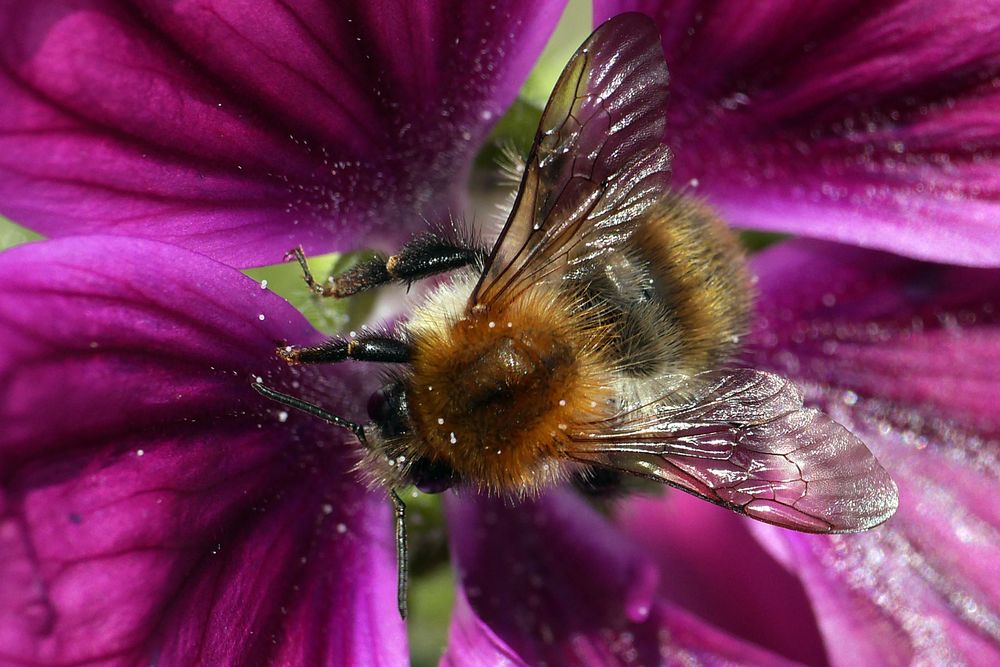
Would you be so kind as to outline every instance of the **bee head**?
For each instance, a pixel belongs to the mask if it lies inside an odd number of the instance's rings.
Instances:
[[[406,445],[413,438],[405,383],[401,380],[394,380],[372,394],[368,402],[367,409],[371,422],[367,430],[366,443],[375,455],[395,463],[395,473],[390,484],[402,486],[414,486],[424,493],[440,493],[452,487],[459,480],[452,468],[444,462],[413,454],[418,448]]]

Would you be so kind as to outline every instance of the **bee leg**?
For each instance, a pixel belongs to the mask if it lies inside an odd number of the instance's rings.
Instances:
[[[321,294],[323,294],[325,288],[316,282],[312,274],[305,257],[304,250],[301,245],[299,247],[289,250],[282,259],[287,262],[291,259],[295,259],[300,266],[303,273],[303,278],[311,291]]]
[[[582,495],[592,498],[601,498],[618,497],[625,493],[624,474],[619,471],[599,466],[591,466],[573,475],[571,479],[573,485]]]
[[[260,381],[256,381],[251,384],[258,393],[278,403],[307,413],[317,417],[327,422],[351,431],[357,437],[361,443],[366,444],[363,426],[342,418],[327,411],[320,407],[294,397],[287,395],[265,386]]]
[[[334,363],[346,360],[366,361],[386,363],[409,363],[411,355],[411,346],[404,340],[390,336],[365,332],[358,337],[346,338],[338,336],[332,337],[320,345],[307,347],[284,347],[278,349],[278,355],[288,363],[296,364]]]
[[[305,281],[314,292],[325,297],[344,298],[375,287],[395,282],[407,284],[440,273],[448,272],[472,265],[482,265],[487,254],[483,249],[470,247],[437,234],[425,233],[407,243],[395,254],[388,257],[376,256],[340,274],[329,277],[325,284],[317,283],[309,270],[301,247],[291,250],[286,257],[294,257],[302,268]]]
[[[395,489],[390,489],[390,498],[394,506],[395,524],[395,533],[397,564],[397,604],[401,618],[405,621],[408,611],[408,552],[406,526],[406,507]]]

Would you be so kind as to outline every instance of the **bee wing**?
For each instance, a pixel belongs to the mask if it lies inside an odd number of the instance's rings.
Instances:
[[[620,15],[599,26],[568,62],[544,110],[511,213],[487,261],[481,278],[470,298],[470,307],[565,273],[572,265],[587,262],[620,248],[643,213],[665,193],[671,153],[661,142],[665,127],[668,76],[658,30],[650,18],[635,13]]]
[[[689,378],[676,378],[664,382],[665,398],[608,420],[605,428],[574,436],[573,458],[664,482],[751,517],[780,526],[816,533],[864,531],[887,520],[896,510],[898,499],[895,484],[861,440],[818,410],[803,407],[802,395],[792,382],[774,374],[748,369],[731,371],[714,371]]]

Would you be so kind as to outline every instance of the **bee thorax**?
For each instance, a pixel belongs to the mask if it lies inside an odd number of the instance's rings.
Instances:
[[[588,340],[573,320],[572,308],[553,291],[539,290],[540,294],[523,296],[508,307],[470,313],[431,335],[417,337],[408,394],[415,436],[429,457],[448,463],[465,482],[496,492],[528,493],[563,477],[566,440],[579,424],[596,418],[608,403],[609,383],[603,373],[604,364],[588,348]]]

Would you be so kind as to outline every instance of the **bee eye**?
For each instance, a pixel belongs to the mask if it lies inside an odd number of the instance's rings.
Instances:
[[[455,473],[450,466],[439,461],[433,461],[427,458],[418,458],[413,463],[410,469],[410,482],[424,493],[440,493],[452,487],[457,481]]]
[[[384,422],[389,413],[388,404],[388,392],[386,388],[382,388],[373,393],[370,397],[367,403],[367,412],[370,419],[376,423],[380,423]]]

